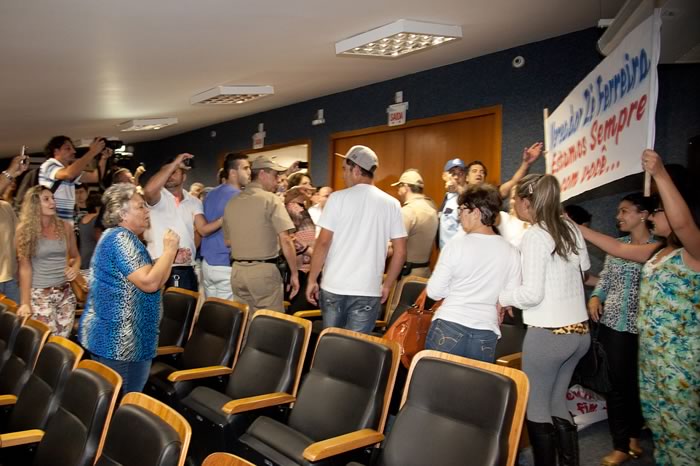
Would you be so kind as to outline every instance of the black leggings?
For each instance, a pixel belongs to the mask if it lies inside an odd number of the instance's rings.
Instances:
[[[638,335],[630,333],[617,331],[603,325],[599,325],[598,338],[605,350],[609,366],[612,386],[612,390],[606,396],[609,429],[613,440],[613,449],[627,453],[629,449],[629,438],[639,438],[643,422],[639,395],[638,372]]]

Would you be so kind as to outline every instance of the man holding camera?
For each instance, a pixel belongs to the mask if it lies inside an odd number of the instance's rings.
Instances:
[[[56,205],[57,216],[72,225],[74,221],[75,195],[75,185],[82,183],[99,183],[100,174],[104,173],[107,160],[112,154],[112,149],[105,148],[106,140],[102,138],[95,138],[85,155],[80,158],[76,158],[76,151],[71,139],[66,136],[55,136],[46,144],[45,151],[47,159],[39,168],[38,183],[52,190]],[[98,171],[84,171],[92,160],[102,153],[102,155],[98,161]]]
[[[166,230],[171,229],[180,236],[180,245],[168,280],[164,287],[178,287],[198,292],[198,282],[194,267],[196,251],[195,238],[195,229],[203,238],[221,228],[222,221],[221,217],[208,224],[205,218],[201,201],[182,189],[191,166],[192,154],[182,153],[166,164],[148,180],[144,188],[144,198],[150,207],[150,227],[144,235],[147,243],[147,248],[154,261],[162,255],[163,249],[162,237]]]

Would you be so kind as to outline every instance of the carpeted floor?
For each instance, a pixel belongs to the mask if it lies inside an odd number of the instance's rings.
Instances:
[[[603,457],[612,451],[612,447],[607,422],[606,420],[596,423],[586,428],[579,432],[580,462],[581,466],[599,466]],[[642,433],[642,447],[644,451],[643,456],[636,460],[631,460],[625,463],[625,466],[653,466],[654,462],[652,454],[652,441],[650,432],[647,430]],[[520,454],[519,461],[519,466],[533,466],[534,464],[530,449],[526,449]]]

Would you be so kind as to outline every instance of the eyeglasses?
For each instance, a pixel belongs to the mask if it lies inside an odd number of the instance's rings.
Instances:
[[[459,214],[460,213],[461,213],[468,210],[469,211],[475,210],[472,208],[470,208],[466,205],[462,205],[458,207]]]
[[[662,212],[665,212],[665,209],[661,207],[655,209],[651,212],[654,214]]]

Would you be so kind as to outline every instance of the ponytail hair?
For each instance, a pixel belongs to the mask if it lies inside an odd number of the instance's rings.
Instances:
[[[530,174],[521,179],[516,188],[516,195],[523,199],[529,199],[533,217],[533,223],[538,225],[549,233],[553,239],[555,244],[552,254],[556,254],[566,260],[569,255],[578,253],[574,223],[565,218],[560,199],[560,186],[558,181],[553,175]]]

